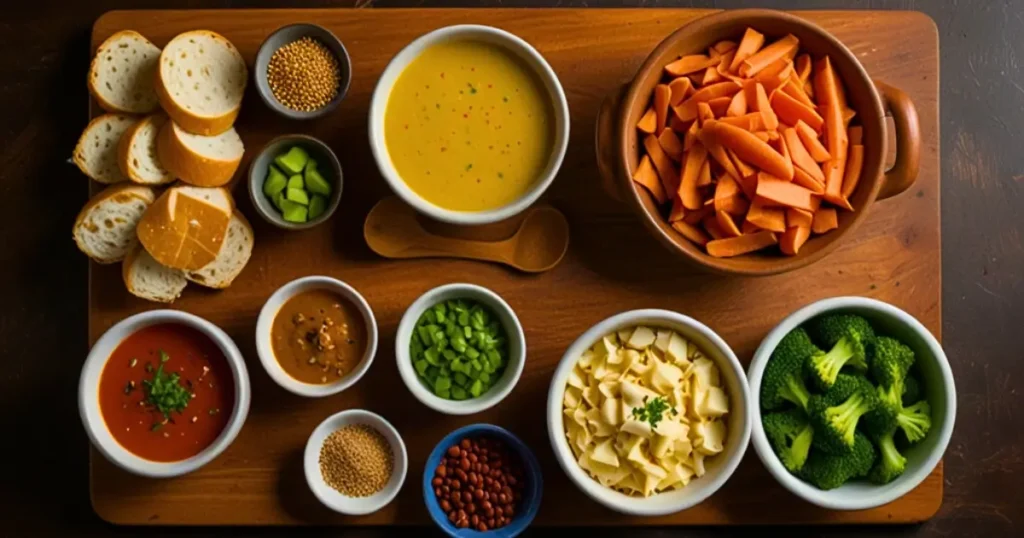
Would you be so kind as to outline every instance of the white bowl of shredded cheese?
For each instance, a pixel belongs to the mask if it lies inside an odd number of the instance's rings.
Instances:
[[[636,516],[658,516],[679,512],[700,503],[720,488],[734,472],[747,448],[751,432],[748,391],[744,372],[735,354],[723,339],[707,326],[685,315],[665,310],[649,309],[624,312],[602,321],[580,336],[567,350],[554,373],[548,395],[548,431],[553,450],[564,472],[585,494],[612,510]]]

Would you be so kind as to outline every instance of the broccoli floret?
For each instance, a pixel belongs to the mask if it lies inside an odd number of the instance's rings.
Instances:
[[[905,470],[907,460],[897,449],[894,443],[894,438],[895,428],[875,438],[876,439],[880,457],[868,474],[868,479],[877,484],[886,484],[902,474]]]
[[[846,454],[838,455],[816,450],[811,452],[799,476],[819,488],[824,490],[835,489],[851,479],[866,476],[873,466],[877,455],[876,449],[864,434],[858,433],[854,435],[854,440],[851,450]]]
[[[913,374],[908,374],[904,381],[902,400],[903,406],[908,406],[915,402],[920,400],[923,398],[921,381]]]
[[[878,397],[875,387],[864,377],[843,374],[838,376],[833,388],[821,396],[813,395],[809,401],[809,417],[815,431],[814,446],[828,452],[839,454],[848,453],[853,448],[856,428],[861,417],[875,408],[878,404]]]
[[[867,347],[875,340],[874,332],[867,320],[859,316],[839,314],[819,317],[809,323],[809,333],[823,349],[829,349],[828,353],[819,353],[811,357],[807,364],[810,375],[818,387],[824,389],[831,387],[842,368],[848,365],[863,370],[867,369]]]
[[[812,355],[821,351],[812,343],[805,329],[797,328],[783,337],[774,351],[765,368],[761,391],[761,405],[763,409],[772,410],[780,408],[788,401],[797,405],[805,411],[810,394],[805,384],[803,366]]]
[[[869,349],[870,372],[874,380],[881,386],[888,387],[904,380],[915,359],[914,353],[909,347],[890,337],[882,336],[877,338]]]
[[[929,403],[925,400],[921,400],[911,406],[903,408],[897,415],[896,420],[899,427],[903,432],[908,442],[912,444],[919,442],[926,436],[931,427],[931,412]]]
[[[876,388],[877,402],[875,408],[864,416],[864,426],[867,432],[878,438],[887,433],[894,431],[897,427],[897,417],[903,409],[901,394],[903,390],[903,384],[901,380],[896,380],[894,384],[888,387],[879,386]]]
[[[788,411],[771,413],[763,416],[762,421],[766,435],[776,454],[787,469],[792,472],[797,472],[803,467],[808,456],[813,437],[813,429],[803,411],[795,408]]]

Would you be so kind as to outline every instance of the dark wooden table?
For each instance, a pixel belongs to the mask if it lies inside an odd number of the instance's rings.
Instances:
[[[94,516],[88,502],[86,441],[77,414],[76,397],[79,369],[86,352],[86,261],[70,241],[70,225],[85,196],[86,181],[66,160],[84,123],[89,34],[93,21],[107,9],[135,7],[273,7],[277,2],[237,1],[122,2],[103,0],[65,2],[36,0],[4,8],[0,20],[0,329],[0,453],[4,456],[0,479],[0,536],[87,535],[136,535],[140,530],[111,527]],[[1024,2],[1003,0],[920,1],[902,0],[738,1],[642,2],[638,5],[733,8],[755,5],[778,8],[915,9],[929,13],[940,30],[941,80],[944,345],[951,360],[959,391],[957,427],[945,458],[945,501],[937,517],[920,526],[786,529],[786,535],[840,535],[1015,536],[1024,530],[1024,496],[1018,492],[1024,477],[1024,428],[1016,383],[1024,379],[1024,358],[1020,338],[1024,323],[1024,171],[1024,76],[1018,63],[1024,56]],[[431,4],[511,6],[637,5],[636,1],[572,0],[425,2],[356,0],[355,5],[385,7]],[[760,535],[765,529],[646,530],[627,533],[631,536],[710,536],[717,533]],[[384,536],[383,530],[304,530],[308,535]],[[214,530],[145,529],[147,536],[219,534]],[[353,2],[289,1],[289,7],[351,6]],[[297,531],[247,529],[244,534],[293,536]],[[555,535],[556,531],[537,530],[529,535]],[[414,535],[435,535],[436,531],[423,529]],[[595,529],[587,534],[612,534]]]

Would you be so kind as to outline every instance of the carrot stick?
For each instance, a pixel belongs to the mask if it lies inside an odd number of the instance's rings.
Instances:
[[[729,213],[722,211],[716,211],[716,219],[720,227],[725,234],[730,237],[737,237],[742,235]]]
[[[767,131],[757,131],[752,133],[761,141],[766,143],[770,141],[771,137]]]
[[[671,94],[669,102],[671,106],[677,106],[687,98],[693,91],[693,85],[689,78],[685,77],[679,77],[674,79],[668,84]]]
[[[842,118],[842,113],[839,105],[834,103],[824,105],[824,114],[825,126],[824,130],[825,144],[832,160],[844,161],[846,157],[848,145],[847,133],[844,122]]]
[[[696,88],[701,86],[703,81],[703,75],[704,77],[703,70],[699,72],[690,74],[685,76],[690,79],[692,84]]]
[[[663,204],[666,200],[666,194],[656,172],[653,167],[650,157],[645,154],[632,177],[633,181],[645,187],[651,194],[658,204]]]
[[[725,54],[736,49],[737,47],[737,43],[733,41],[727,40],[723,40],[714,44],[711,48],[715,50],[720,54]]]
[[[756,225],[748,220],[744,220],[740,227],[741,232],[744,234],[751,234],[757,232],[762,229]]]
[[[846,104],[844,93],[836,77],[828,56],[825,56],[816,63],[813,81],[814,91],[817,97],[819,105],[825,105],[833,103],[841,104],[844,108]]]
[[[804,91],[801,83],[791,77],[787,82],[780,87],[781,91],[787,94],[806,106],[813,110],[815,106],[814,102],[810,99]]]
[[[715,119],[715,116],[708,102],[701,102],[697,104],[698,114],[697,121],[701,127],[706,121]]]
[[[762,172],[759,173],[756,196],[773,204],[813,211],[814,207],[812,202],[813,194],[810,190],[799,186],[791,182],[777,178]]]
[[[691,211],[687,210],[683,220],[689,224],[696,226],[698,224],[707,216],[713,214],[714,210],[714,206],[702,206],[701,208],[695,211]]]
[[[703,71],[702,86],[709,85],[723,80],[723,78],[715,66],[708,67]]]
[[[725,116],[732,117],[741,117],[747,113],[747,104],[745,92],[740,91],[733,96],[726,110]]]
[[[700,128],[698,123],[695,119],[690,125],[684,136],[683,147],[684,151],[689,151],[699,139]]]
[[[649,107],[636,126],[642,132],[649,134],[654,134],[656,127],[656,114],[653,107]]]
[[[801,84],[807,82],[811,74],[811,57],[807,54],[800,54],[795,58],[794,67],[795,72],[801,83]]]
[[[721,227],[714,213],[712,213],[704,217],[700,222],[710,237],[716,240],[728,237],[725,231]]]
[[[760,50],[764,43],[765,39],[764,35],[751,28],[748,27],[737,47],[736,52],[729,68],[729,72],[736,73],[743,62]]]
[[[743,129],[714,120],[708,120],[703,128],[709,131],[709,136],[733,152],[746,162],[780,178],[791,180],[793,176],[792,164],[753,134]]]
[[[671,224],[673,228],[687,239],[696,244],[704,247],[710,239],[704,231],[694,225],[691,224],[684,221],[676,221]]]
[[[740,193],[740,187],[734,178],[727,174],[720,178],[715,188],[714,194],[714,198],[716,206],[716,210],[721,210],[717,205],[721,201]]]
[[[780,208],[766,206],[766,201],[756,196],[750,204],[748,211],[746,215],[746,220],[757,226],[758,228],[781,233],[786,230],[785,210]]]
[[[753,190],[749,191],[744,187],[744,179],[749,178],[754,178],[754,183],[750,184],[756,186],[756,178],[757,170],[738,157],[735,153],[728,149],[726,150],[735,166],[738,173],[735,177],[740,184],[748,198],[753,196]]]
[[[863,130],[862,126],[856,125],[858,126],[853,126],[848,129],[848,140],[851,145],[859,145],[863,143]]]
[[[732,101],[732,97],[722,97],[709,100],[706,104],[709,106],[714,118],[722,117],[726,115],[726,111]]]
[[[655,86],[653,94],[654,108],[656,116],[656,124],[655,133],[661,133],[667,124],[668,111],[671,92],[668,85],[664,84],[659,84]]]
[[[753,77],[756,81],[763,83],[769,79],[778,78],[788,79],[792,72],[792,60],[787,57],[780,57],[767,66]]]
[[[741,194],[737,194],[724,199],[720,203],[716,200],[716,210],[724,211],[738,218],[743,218],[749,210],[749,202]]]
[[[821,163],[825,162],[831,157],[828,151],[820,141],[815,130],[802,121],[798,121],[795,125],[798,134],[807,151],[816,162]]]
[[[720,97],[731,97],[735,92],[739,90],[739,85],[731,81],[725,81],[703,87],[695,92],[678,106],[674,107],[677,116],[684,121],[689,121],[697,117],[697,103],[710,101],[712,99]]]
[[[838,221],[836,208],[820,208],[814,215],[813,221],[811,227],[813,232],[817,234],[822,234],[834,229],[838,228]]]
[[[693,210],[701,209],[702,201],[698,188],[698,182],[700,178],[701,170],[707,158],[707,154],[703,145],[695,144],[692,148],[685,153],[683,160],[683,169],[681,179],[678,188],[678,195],[686,209]]]
[[[754,112],[734,117],[726,116],[718,119],[724,123],[730,124],[752,132],[765,130],[764,119],[760,112]],[[739,95],[744,95],[743,91],[736,94]]]
[[[732,61],[735,55],[735,50],[731,50],[721,54],[721,61],[715,68],[721,78],[732,77],[728,70],[728,66]]]
[[[809,190],[816,195],[823,195],[825,191],[824,181],[819,182],[798,166],[795,166],[793,183]]]
[[[709,67],[717,65],[720,61],[720,58],[714,58],[704,55],[687,55],[666,65],[664,69],[670,76],[677,77],[704,70]]]
[[[779,153],[794,170],[794,176],[795,174],[795,170],[790,152],[789,151],[788,145],[784,139],[775,130],[768,133],[770,134],[775,133],[775,138],[770,138],[768,144]]]
[[[675,133],[669,128],[664,128],[658,138],[659,143],[667,155],[674,161],[679,162],[684,151],[683,144]]]
[[[662,149],[656,136],[650,134],[644,137],[644,146],[657,172],[666,193],[675,193],[678,189],[679,171]]]
[[[671,208],[667,219],[669,223],[672,223],[683,219],[686,213],[685,209],[682,204],[678,197],[673,197],[672,202]]]
[[[755,75],[780,58],[791,57],[795,55],[799,44],[799,40],[792,33],[765,47],[755,54],[744,60],[740,65],[737,72],[742,76],[750,77]]]
[[[810,226],[796,226],[790,227],[783,233],[779,239],[779,245],[780,249],[784,254],[791,255],[796,255],[802,246],[810,236]]]
[[[842,110],[842,117],[844,125],[848,127],[851,121],[856,115],[856,111],[845,106]]]
[[[841,195],[844,199],[848,199],[855,191],[861,175],[863,165],[864,149],[863,145],[858,144],[851,146],[846,165],[841,191]]]
[[[710,167],[710,161],[706,158],[700,170],[698,177],[697,185],[699,188],[709,186],[713,183]]]
[[[719,164],[726,174],[735,178],[741,175],[730,158],[725,148],[709,136],[707,137],[701,137],[701,141],[706,148],[710,156]]]
[[[813,220],[813,215],[811,212],[799,209],[789,208],[786,212],[786,223],[787,227],[803,226],[809,228],[811,227]]]
[[[756,233],[743,235],[736,237],[712,240],[705,245],[709,255],[716,257],[729,257],[736,256],[759,250],[766,247],[777,244],[778,240],[772,232],[766,231],[756,232]]]
[[[831,159],[824,164],[824,171],[826,178],[824,199],[829,202],[844,209],[853,210],[849,203],[842,195],[842,186],[845,167],[845,161],[836,159]]]
[[[824,183],[825,177],[818,165],[808,152],[795,128],[790,127],[782,130],[782,136],[786,143],[795,166],[810,176],[818,183]]]
[[[756,83],[754,87],[755,95],[755,101],[752,107],[762,115],[764,125],[767,130],[773,130],[777,129],[779,125],[778,118],[771,105],[764,87],[761,83]]]
[[[814,109],[805,105],[788,94],[784,92],[775,92],[771,101],[771,107],[781,120],[790,125],[794,125],[799,121],[803,121],[809,126],[816,131],[821,131],[824,120]]]
[[[690,123],[680,120],[674,113],[670,115],[669,122],[669,127],[678,134],[684,134],[690,127]]]

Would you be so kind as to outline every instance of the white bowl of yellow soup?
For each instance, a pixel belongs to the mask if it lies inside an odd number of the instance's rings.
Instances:
[[[458,25],[438,29],[413,41],[395,56],[380,77],[371,100],[369,128],[370,145],[382,175],[398,195],[419,212],[434,219],[455,224],[478,225],[499,221],[516,215],[534,203],[551,184],[563,160],[569,137],[569,113],[565,94],[555,72],[531,45],[511,33],[489,26]]]

